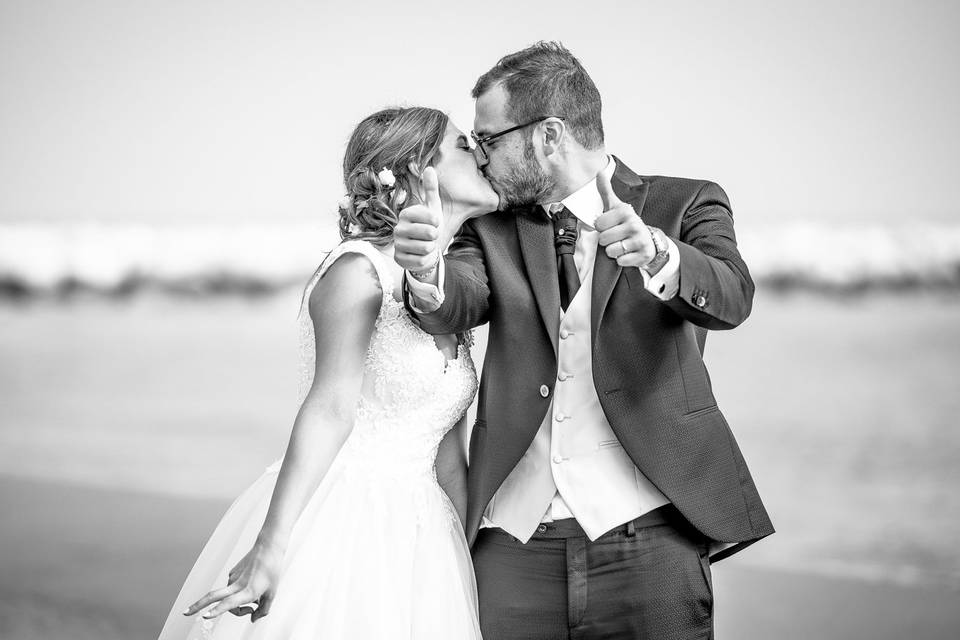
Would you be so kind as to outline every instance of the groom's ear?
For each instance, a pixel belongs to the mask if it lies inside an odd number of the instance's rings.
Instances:
[[[558,118],[549,118],[542,123],[542,146],[544,155],[549,156],[557,152],[560,148],[565,136],[565,125],[563,121]]]
[[[407,168],[411,175],[415,176],[419,181],[421,174],[421,169],[419,165],[416,161],[411,161],[407,163]]]

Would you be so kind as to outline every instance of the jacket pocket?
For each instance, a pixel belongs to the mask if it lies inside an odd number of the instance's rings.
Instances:
[[[599,442],[597,446],[597,449],[622,448],[622,445],[619,440],[615,439],[611,440],[607,440]]]
[[[684,414],[681,418],[683,421],[694,419],[698,417],[719,411],[719,406],[715,404],[713,405]]]
[[[712,393],[710,381],[697,344],[693,325],[688,324],[683,331],[675,333],[675,340],[676,350],[687,410],[689,414],[708,409],[716,406],[716,401]]]

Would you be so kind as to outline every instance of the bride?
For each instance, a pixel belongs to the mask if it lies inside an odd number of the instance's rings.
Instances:
[[[426,107],[382,110],[361,121],[349,139],[343,165],[347,195],[339,206],[342,243],[327,256],[306,287],[300,312],[307,367],[301,405],[282,464],[275,464],[234,502],[217,527],[189,575],[160,636],[161,640],[205,638],[228,639],[402,638],[471,639],[480,637],[473,569],[462,526],[466,497],[466,463],[458,440],[478,384],[466,337],[427,335],[410,319],[401,299],[402,270],[392,261],[392,234],[399,209],[418,203],[444,216],[440,241],[446,243],[466,219],[496,210],[499,199],[479,171],[466,137],[440,112]]]

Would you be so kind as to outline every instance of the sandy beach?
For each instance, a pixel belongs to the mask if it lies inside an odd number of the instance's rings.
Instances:
[[[0,486],[0,504],[19,517],[0,520],[0,536],[5,550],[0,559],[0,635],[7,640],[122,640],[156,637],[173,600],[198,551],[228,503],[216,499],[199,500],[4,478]],[[819,576],[750,566],[735,557],[714,566],[717,637],[733,640],[807,640],[813,638],[837,640],[946,640],[955,637],[960,624],[956,591],[924,587],[906,587],[879,582]]]
[[[0,637],[11,640],[152,638],[157,634],[182,581],[207,536],[231,499],[282,451],[294,412],[297,386],[296,295],[292,292],[271,297],[198,300],[143,296],[126,299],[0,305],[0,507]],[[753,318],[737,331],[711,334],[706,354],[717,396],[737,436],[779,533],[715,567],[717,637],[730,639],[803,638],[935,639],[955,637],[960,624],[960,562],[953,542],[960,537],[960,438],[954,428],[960,405],[955,389],[960,359],[960,343],[954,334],[960,320],[960,304],[955,295],[882,295],[844,300],[767,294],[758,298]]]

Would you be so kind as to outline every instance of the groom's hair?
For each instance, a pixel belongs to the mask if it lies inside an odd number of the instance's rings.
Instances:
[[[505,115],[518,124],[545,116],[562,117],[572,136],[586,149],[596,149],[604,143],[604,137],[601,116],[601,97],[594,83],[576,57],[560,43],[541,41],[527,48],[500,58],[496,65],[480,77],[472,91],[473,98],[477,98],[497,83],[501,83],[509,96]]]

